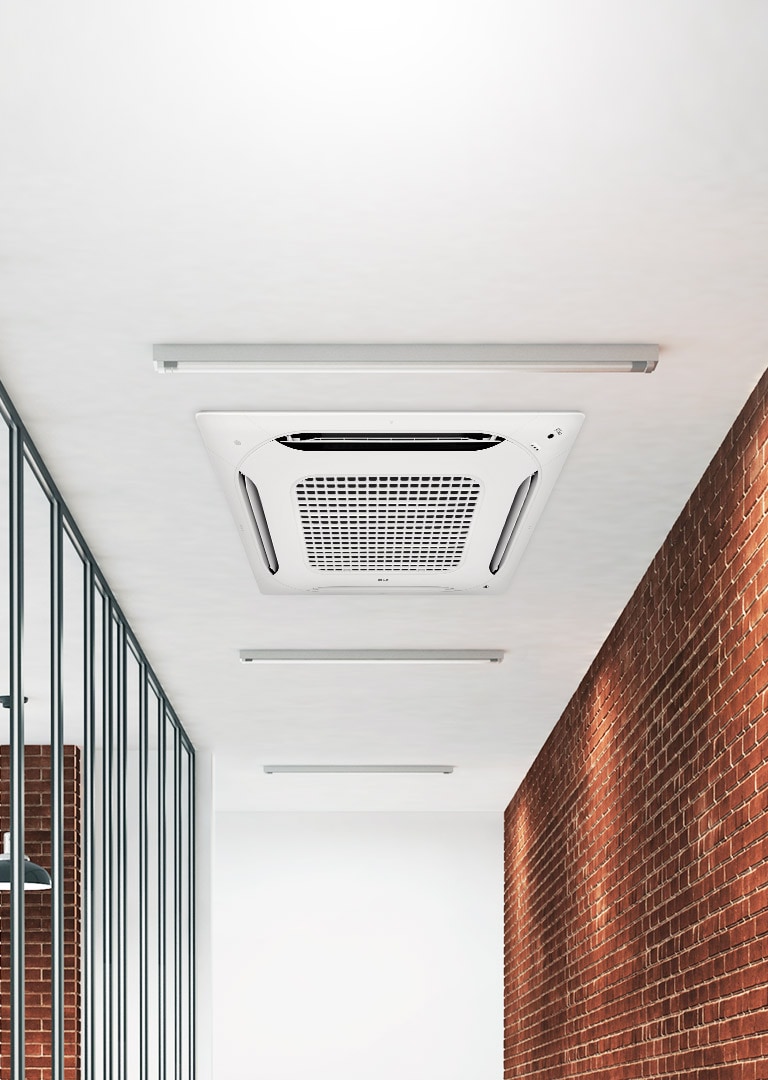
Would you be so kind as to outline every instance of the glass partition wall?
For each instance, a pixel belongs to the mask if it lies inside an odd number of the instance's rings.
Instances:
[[[0,387],[0,722],[0,824],[9,853],[0,862],[0,1080],[23,1080],[28,1075],[54,1080],[178,1080],[195,1077],[195,806],[194,749],[4,389]],[[31,887],[32,864],[50,874],[50,887]]]

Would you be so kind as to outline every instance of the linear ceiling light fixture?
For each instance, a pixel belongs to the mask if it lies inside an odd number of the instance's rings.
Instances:
[[[244,663],[385,663],[427,664],[442,663],[485,663],[498,664],[503,661],[504,652],[499,650],[456,649],[363,649],[339,650],[335,649],[281,650],[258,650],[246,649],[239,652],[240,660]]]
[[[660,348],[654,344],[351,344],[243,344],[158,344],[153,347],[155,369],[162,373],[300,373],[323,372],[412,373],[502,371],[569,373],[650,373],[656,369]]]
[[[445,765],[263,765],[265,774],[372,774],[376,773],[389,774],[452,774],[455,766]]]

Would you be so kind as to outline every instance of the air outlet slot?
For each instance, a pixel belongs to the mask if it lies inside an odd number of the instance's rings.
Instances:
[[[521,483],[516,493],[489,566],[491,573],[496,574],[502,567],[511,548],[512,541],[522,520],[525,509],[530,502],[535,489],[538,473],[534,473]]]
[[[421,451],[471,451],[488,449],[504,442],[504,437],[483,433],[416,433],[400,432],[378,433],[313,433],[303,432],[279,437],[276,442],[289,448],[302,451],[378,451],[416,452]]]
[[[417,475],[351,476],[309,476],[296,484],[295,491],[308,564],[318,571],[431,572],[453,570],[460,566],[481,489],[479,481],[467,476],[421,476]]]
[[[255,536],[266,566],[272,576],[278,572],[279,566],[259,494],[255,484],[240,472],[239,477],[240,486],[246,508],[253,526]]]

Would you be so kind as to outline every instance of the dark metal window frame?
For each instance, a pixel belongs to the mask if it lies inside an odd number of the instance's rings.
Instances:
[[[128,994],[137,1025],[137,1080],[194,1080],[196,1073],[195,845],[195,750],[8,394],[0,382],[0,414],[8,428],[9,593],[11,857],[11,1080],[25,1080],[24,847],[24,494],[26,462],[50,505],[50,611],[51,879],[51,1071],[53,1080],[64,1079],[64,907],[63,903],[64,815],[62,646],[64,627],[63,550],[66,537],[83,563],[83,682],[81,871],[81,1074],[87,1080],[105,1077],[128,1080]],[[127,666],[129,655],[138,667],[138,796],[134,819],[138,860],[136,940],[128,941],[127,905],[128,899],[127,851],[129,820],[127,797]],[[150,724],[157,728],[156,779],[149,781]],[[159,830],[154,867],[150,858],[150,808],[155,809]],[[97,718],[101,718],[101,793],[96,792]],[[128,985],[129,946],[138,958],[137,986]],[[157,913],[155,956],[150,958],[150,905]],[[150,982],[156,983],[157,1007],[152,1014]],[[149,717],[150,698],[157,703],[157,717]],[[95,641],[98,607],[102,642]],[[103,878],[97,889],[97,866]]]

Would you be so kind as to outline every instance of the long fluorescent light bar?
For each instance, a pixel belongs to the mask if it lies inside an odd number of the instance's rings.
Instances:
[[[559,373],[650,373],[656,369],[660,348],[654,344],[344,344],[265,344],[158,344],[153,347],[155,369],[162,373],[305,373],[396,372],[409,373],[501,371],[510,370]]]
[[[350,650],[320,649],[298,650],[247,650],[240,650],[239,656],[242,663],[399,663],[422,664],[445,663],[486,663],[497,664],[503,662],[504,652],[499,650],[421,649],[354,649]]]
[[[371,774],[375,773],[398,774],[452,774],[455,766],[441,765],[264,765],[263,769],[265,774]]]

